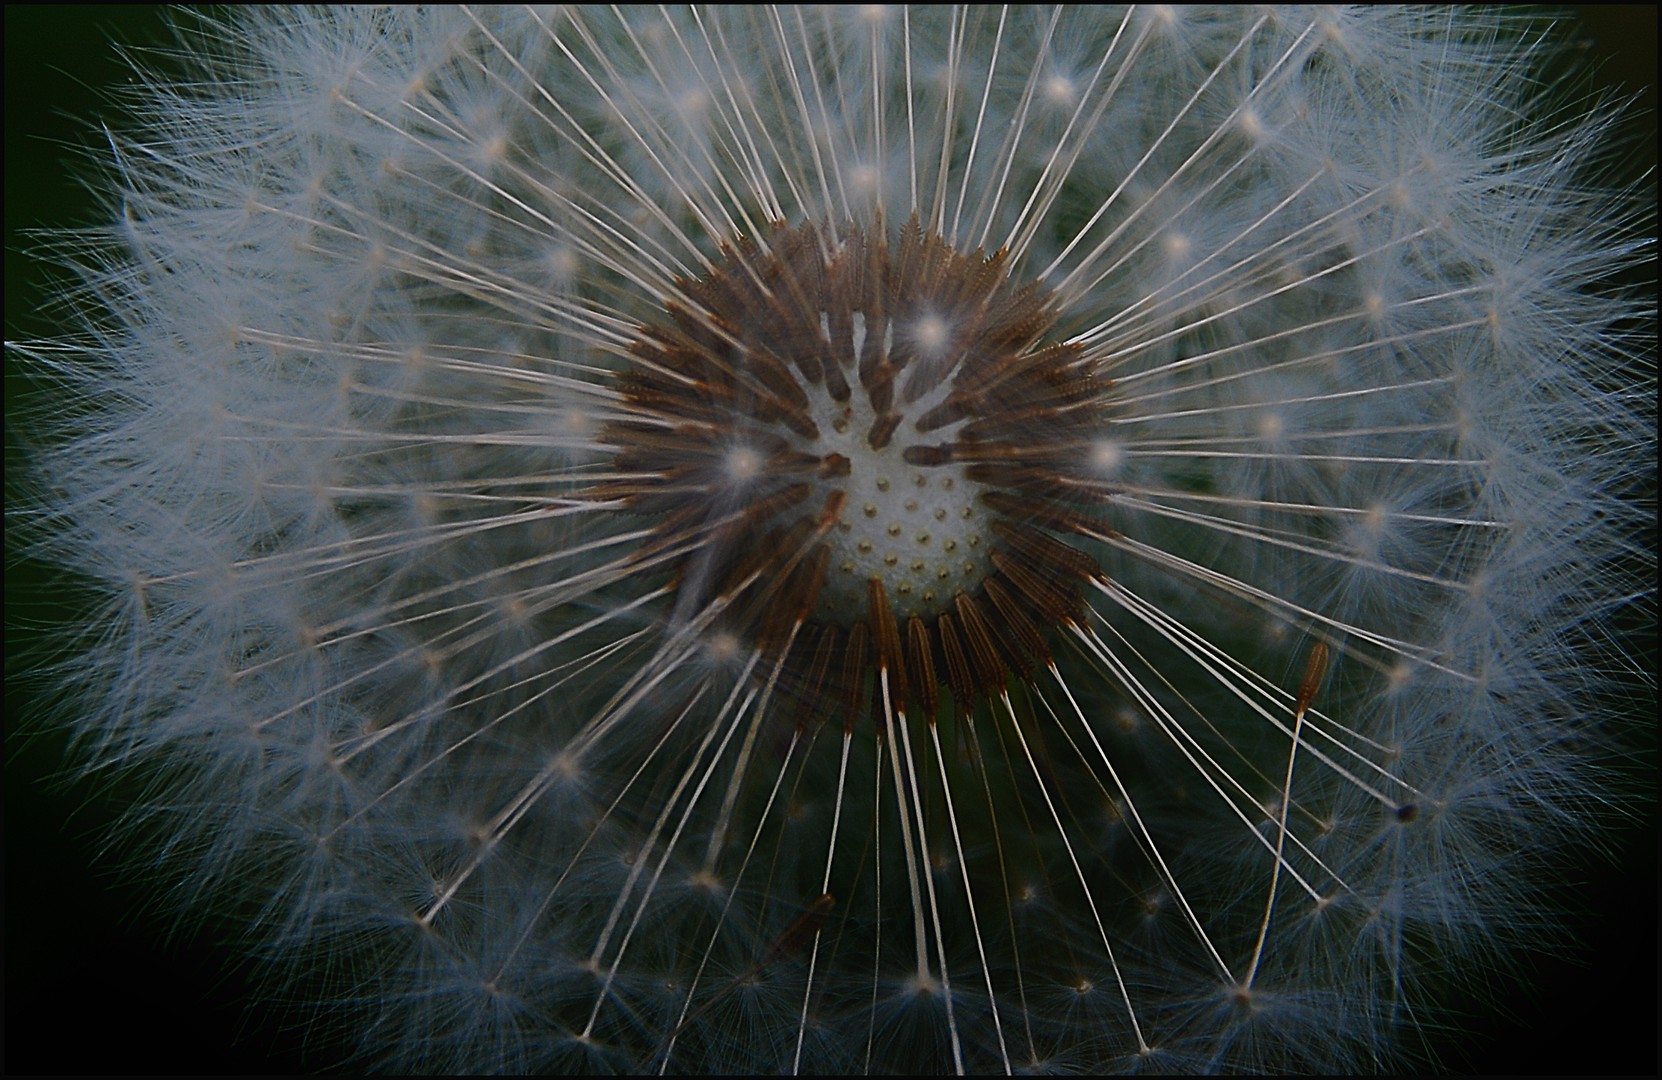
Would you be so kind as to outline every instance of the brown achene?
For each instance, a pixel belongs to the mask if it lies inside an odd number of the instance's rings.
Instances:
[[[1065,538],[1103,534],[1107,489],[1089,472],[1094,433],[1102,430],[1108,390],[1072,344],[1043,342],[1058,320],[1054,295],[1037,284],[1011,281],[1004,252],[961,254],[914,216],[891,244],[882,227],[773,224],[763,237],[726,244],[702,277],[680,279],[661,320],[641,326],[619,386],[625,418],[608,423],[601,439],[616,448],[612,474],[587,494],[656,520],[638,557],[672,569],[678,619],[707,619],[763,655],[802,725],[832,716],[853,725],[865,695],[878,718],[916,702],[933,719],[944,685],[960,713],[1051,662],[1047,632],[1082,619],[1084,585],[1103,574],[1095,559]]]

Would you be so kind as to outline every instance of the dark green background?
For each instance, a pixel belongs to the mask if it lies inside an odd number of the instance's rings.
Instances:
[[[35,687],[15,677],[16,662],[45,626],[67,618],[41,570],[7,549],[5,860],[6,1068],[7,1073],[293,1072],[331,1065],[328,1056],[302,1056],[299,1037],[279,1014],[243,1008],[255,966],[219,944],[224,928],[181,929],[145,905],[151,890],[118,881],[100,851],[102,829],[123,795],[50,782],[62,765],[62,738],[24,725],[42,709]],[[1436,1049],[1449,1069],[1487,1073],[1656,1073],[1656,833],[1653,820],[1612,839],[1616,865],[1592,867],[1584,880],[1563,883],[1580,947],[1571,959],[1541,959],[1494,987],[1502,1012]],[[29,257],[31,227],[93,224],[103,217],[96,200],[74,177],[90,177],[74,148],[100,146],[96,121],[122,122],[106,94],[130,78],[112,43],[163,45],[170,39],[164,17],[149,7],[64,6],[5,8],[6,156],[5,160],[6,338],[51,335],[52,322],[38,310],[49,292],[41,264]],[[1656,10],[1652,6],[1579,8],[1572,35],[1595,66],[1596,84],[1640,90],[1631,175],[1655,169]],[[24,391],[8,358],[6,378],[8,420]],[[17,448],[8,422],[6,458],[10,476]],[[1655,671],[1653,627],[1646,662]]]

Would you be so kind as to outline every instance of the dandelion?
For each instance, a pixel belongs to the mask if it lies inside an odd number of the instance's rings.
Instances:
[[[1635,495],[1651,476],[1642,369],[1654,316],[1609,283],[1649,257],[1639,200],[1596,187],[1612,115],[1559,106],[1530,75],[1551,53],[1529,20],[1507,12],[740,9],[263,11],[194,19],[182,32],[190,79],[147,78],[135,97],[143,134],[115,139],[116,225],[67,242],[78,331],[18,348],[69,404],[48,418],[23,521],[29,549],[97,582],[103,602],[68,673],[81,763],[144,780],[130,822],[184,905],[245,920],[278,1000],[300,999],[373,1065],[439,1071],[1362,1070],[1410,1060],[1446,1005],[1549,926],[1542,888],[1615,799],[1606,758],[1626,735],[1598,712],[1625,657],[1614,627],[1650,611]]]

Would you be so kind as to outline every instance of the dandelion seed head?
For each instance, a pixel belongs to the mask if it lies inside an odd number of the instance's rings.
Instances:
[[[277,997],[308,1002],[384,1067],[503,1071],[1354,1070],[1413,1061],[1413,1027],[1548,924],[1537,893],[1602,805],[1598,697],[1629,658],[1607,627],[1646,602],[1632,493],[1647,473],[1641,361],[1655,323],[1608,275],[1642,263],[1648,218],[1595,180],[1610,110],[1555,114],[1528,77],[1547,50],[1524,17],[1495,11],[743,8],[259,11],[188,23],[191,79],[142,78],[137,135],[113,138],[120,209],[97,238],[64,240],[81,328],[21,350],[72,402],[44,442],[29,499],[32,547],[104,584],[74,703],[88,767],[148,777],[135,825],[185,902],[256,915]]]

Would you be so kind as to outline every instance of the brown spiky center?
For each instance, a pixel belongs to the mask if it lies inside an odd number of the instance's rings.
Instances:
[[[1049,660],[1047,630],[1079,619],[1085,582],[1101,570],[1077,544],[1079,535],[1102,534],[1093,512],[1107,497],[1087,472],[1104,414],[1104,384],[1092,376],[1076,345],[1042,342],[1056,320],[1052,295],[1035,284],[1011,281],[1004,255],[962,254],[912,219],[894,244],[877,228],[774,225],[762,238],[728,244],[702,277],[679,280],[662,319],[640,327],[620,389],[627,418],[609,423],[602,438],[617,448],[614,477],[591,493],[657,519],[640,560],[673,571],[678,622],[702,621],[774,659],[784,688],[811,712],[841,702],[847,720],[861,696],[885,672],[891,704],[917,699],[932,716],[943,684],[962,710]]]

